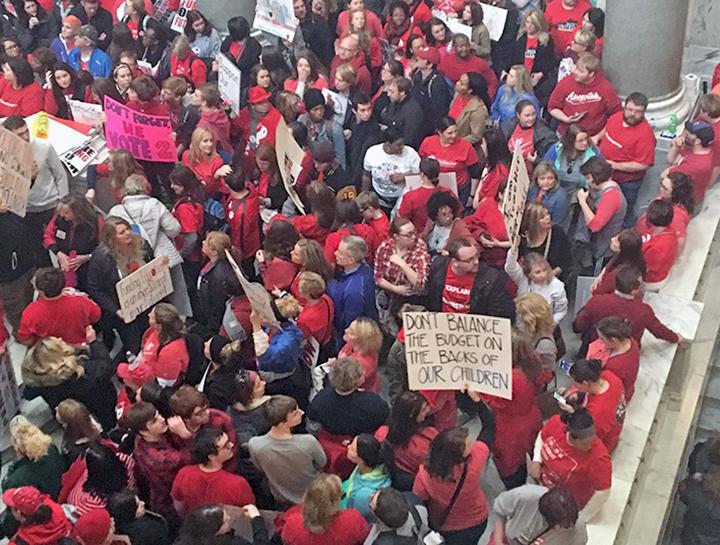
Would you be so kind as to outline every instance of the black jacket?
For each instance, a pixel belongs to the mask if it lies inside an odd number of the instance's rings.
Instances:
[[[28,228],[26,220],[11,212],[0,214],[0,282],[10,282],[16,280],[34,267],[33,249],[35,243],[31,239],[31,232]]]
[[[470,296],[470,314],[477,314],[508,318],[515,321],[515,309],[512,296],[506,289],[509,279],[506,273],[492,267],[481,259]],[[450,256],[438,256],[432,263],[430,270],[427,291],[426,306],[428,310],[438,312],[442,310],[442,295],[450,260]]]
[[[538,45],[531,73],[540,72],[544,74],[534,89],[534,93],[542,105],[545,106],[552,91],[557,83],[558,65],[559,60],[555,57],[553,41],[551,37],[546,45]],[[523,64],[527,42],[527,36],[525,34],[516,40],[513,46],[513,53],[512,64]]]
[[[97,30],[100,37],[105,33],[105,37],[98,40],[98,47],[104,51],[107,50],[112,38],[113,18],[111,13],[107,10],[101,7],[98,8],[98,12],[90,19],[81,4],[76,6],[71,10],[71,14],[77,16],[83,24],[90,24]]]
[[[39,20],[39,24],[30,30],[26,17],[24,17],[18,21],[18,36],[24,51],[30,52],[39,47],[49,47],[52,42],[59,32],[55,18],[50,14],[44,14]]]
[[[332,30],[328,23],[320,17],[312,13],[309,7],[307,10],[308,14],[300,24],[304,41],[309,49],[315,54],[324,66],[329,67],[335,54],[333,45],[335,40],[334,25]]]
[[[425,125],[425,136],[433,134],[440,119],[448,114],[452,98],[448,84],[446,79],[435,70],[428,77],[424,79],[420,70],[415,70],[412,77],[412,96],[418,103],[424,113]]]
[[[351,180],[351,183],[357,187],[361,187],[364,157],[367,151],[370,147],[383,141],[383,136],[378,122],[374,119],[370,119],[369,121],[360,123],[354,120],[350,128],[352,134],[346,145],[346,159],[348,166],[347,170]]]
[[[129,522],[117,522],[117,533],[123,535],[128,535],[132,545],[170,545],[172,542],[168,534],[167,523],[159,516],[149,513],[144,516],[133,520]]]
[[[233,57],[229,52],[233,39],[228,35],[223,41],[221,45],[221,52],[227,55],[236,65],[241,72],[241,85],[242,89],[247,89],[250,85],[250,72],[253,66],[260,62],[260,56],[262,51],[262,47],[256,39],[252,37],[247,37],[244,52],[237,58]]]
[[[537,153],[537,163],[541,162],[547,152],[559,139],[557,133],[550,128],[545,121],[539,115],[534,126],[533,137],[533,142],[534,148]],[[500,127],[501,131],[507,140],[509,139],[518,124],[518,117],[513,117],[503,122]]]
[[[401,103],[390,102],[381,115],[382,123],[388,127],[395,126],[402,130],[405,144],[412,147],[417,150],[427,133],[427,129],[424,125],[424,114],[420,105],[412,96],[408,96]]]
[[[225,281],[230,278],[234,277],[234,273],[228,261],[226,260],[219,260],[211,269],[204,274],[200,274],[198,289],[198,312],[197,321],[203,325],[210,331],[214,333],[219,331],[225,311],[226,306],[226,302],[229,297],[225,287]]]

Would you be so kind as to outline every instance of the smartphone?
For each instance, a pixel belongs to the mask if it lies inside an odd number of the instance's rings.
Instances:
[[[569,405],[567,401],[559,392],[555,391],[552,396],[556,399],[555,400],[562,404],[567,405]]]
[[[566,373],[568,375],[573,365],[573,362],[562,359],[559,364],[560,369]]]

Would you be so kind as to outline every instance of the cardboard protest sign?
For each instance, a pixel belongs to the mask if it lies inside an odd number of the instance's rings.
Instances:
[[[218,66],[218,89],[223,100],[229,101],[233,112],[237,115],[240,111],[241,81],[241,73],[235,64],[225,55],[221,53],[217,56]]]
[[[183,33],[186,25],[187,25],[187,13],[197,8],[197,0],[181,0],[177,12],[174,17],[171,25],[171,29],[179,33]]]
[[[175,143],[172,137],[172,128],[170,118],[163,116],[151,116],[133,110],[106,96],[104,101],[106,115],[105,132],[108,149],[127,149],[135,159],[157,162],[169,162],[173,163],[177,160]]]
[[[458,390],[466,385],[480,392],[508,399],[512,399],[512,369],[511,324],[509,319],[490,316],[450,313],[422,312],[407,312],[402,315],[405,335],[406,361],[410,390]]]
[[[519,239],[521,223],[525,208],[530,181],[525,162],[520,147],[516,146],[509,174],[507,185],[502,203],[501,210],[504,216],[508,239],[512,244],[517,245]]]
[[[456,177],[456,172],[448,172],[446,173],[440,173],[438,186],[450,189],[457,198],[458,192]],[[422,176],[414,174],[405,176],[405,189],[404,194],[412,190],[420,188],[422,184],[421,177]]]
[[[21,217],[25,217],[29,190],[30,189],[34,156],[31,144],[4,128],[0,128],[0,203],[10,211]]]
[[[255,18],[253,23],[253,27],[278,37],[292,43],[299,22],[294,15],[293,0],[257,0]]]
[[[503,8],[487,4],[483,4],[483,22],[486,26],[488,28],[491,40],[497,41],[500,40],[505,28],[506,21],[508,14],[508,10]]]
[[[71,99],[68,101],[69,107],[72,113],[73,120],[79,123],[91,126],[98,126],[103,124],[103,115],[102,106],[98,104],[93,104]]]
[[[136,271],[121,279],[116,285],[116,289],[121,309],[125,323],[129,323],[142,313],[173,292],[172,282],[166,257],[158,257],[141,267]]]
[[[262,284],[251,282],[246,279],[237,263],[230,252],[226,250],[226,256],[242,287],[250,303],[252,309],[256,311],[262,321],[271,325],[279,329],[280,325],[276,318],[271,306],[271,296]]]
[[[304,206],[297,193],[294,187],[296,181],[301,171],[301,164],[304,157],[304,152],[294,139],[290,130],[287,126],[283,118],[281,116],[276,133],[276,155],[281,175],[286,191],[301,214],[305,214]]]

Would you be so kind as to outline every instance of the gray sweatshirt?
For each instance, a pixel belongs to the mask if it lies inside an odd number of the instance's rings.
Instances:
[[[61,199],[69,193],[69,186],[66,172],[55,150],[49,143],[32,139],[31,144],[33,149],[34,159],[38,167],[38,173],[31,185],[28,196],[27,211],[31,213],[47,211],[55,208]]]

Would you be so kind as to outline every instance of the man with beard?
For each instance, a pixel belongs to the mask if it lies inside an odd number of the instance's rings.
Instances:
[[[667,155],[667,161],[671,166],[663,172],[663,176],[671,172],[680,172],[690,177],[693,183],[693,193],[696,203],[701,203],[710,184],[714,163],[712,149],[714,138],[714,133],[712,127],[704,121],[687,122],[683,134],[673,140]]]
[[[636,92],[629,95],[624,104],[623,110],[610,116],[604,131],[600,133],[600,151],[607,161],[613,168],[613,180],[619,184],[627,202],[627,210],[623,227],[628,228],[634,226],[636,217],[634,211],[636,201],[644,178],[647,171],[654,163],[656,140],[653,130],[644,115],[648,104],[648,99],[645,95]]]

